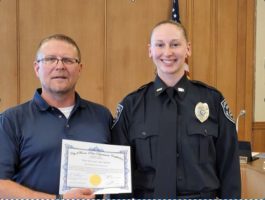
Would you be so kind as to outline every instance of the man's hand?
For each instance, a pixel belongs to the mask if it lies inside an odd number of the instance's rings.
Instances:
[[[95,194],[94,194],[92,189],[86,188],[75,188],[73,189],[72,189],[68,191],[64,194],[63,193],[63,198],[66,199],[93,199],[95,198]]]

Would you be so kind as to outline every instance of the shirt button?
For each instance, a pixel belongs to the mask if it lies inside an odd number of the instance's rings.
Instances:
[[[206,128],[204,131],[204,135],[207,136],[208,134],[208,132]]]
[[[180,155],[179,154],[178,152],[176,155],[176,156],[178,159]]]
[[[59,118],[62,118],[62,115],[59,115]]]
[[[182,177],[180,175],[177,179],[178,181],[182,181]]]
[[[68,128],[71,126],[68,124],[65,126]]]
[[[142,135],[145,136],[146,134],[145,130],[144,132],[143,130]]]

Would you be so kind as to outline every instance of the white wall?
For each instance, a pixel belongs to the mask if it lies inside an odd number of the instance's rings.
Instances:
[[[256,57],[255,64],[256,62],[255,81],[255,94],[254,121],[257,122],[264,122],[265,120],[265,0],[257,0],[256,9]]]

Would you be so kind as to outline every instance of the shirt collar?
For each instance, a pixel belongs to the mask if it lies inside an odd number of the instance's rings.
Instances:
[[[49,109],[51,106],[41,97],[42,89],[40,88],[38,88],[35,92],[33,99],[33,100],[37,106],[38,106],[41,111],[45,111]],[[76,101],[75,106],[73,110],[75,110],[79,107],[83,107],[82,108],[86,107],[86,105],[85,100],[82,99],[76,91],[75,93],[75,99]]]
[[[157,75],[154,81],[154,88],[155,96],[158,96],[164,92],[167,87],[165,83],[161,80],[159,76]]]
[[[183,75],[183,76],[179,81],[174,87],[177,92],[179,97],[182,98],[184,98],[186,94],[188,89],[189,81],[186,75]],[[158,96],[163,93],[168,86],[162,81],[158,75],[157,75],[154,81],[154,88],[155,96]]]

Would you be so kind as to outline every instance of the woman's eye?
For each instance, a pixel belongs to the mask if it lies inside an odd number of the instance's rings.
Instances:
[[[158,47],[163,47],[165,45],[163,44],[159,43],[154,46]]]
[[[178,47],[180,45],[177,43],[175,43],[170,45],[173,47]]]

